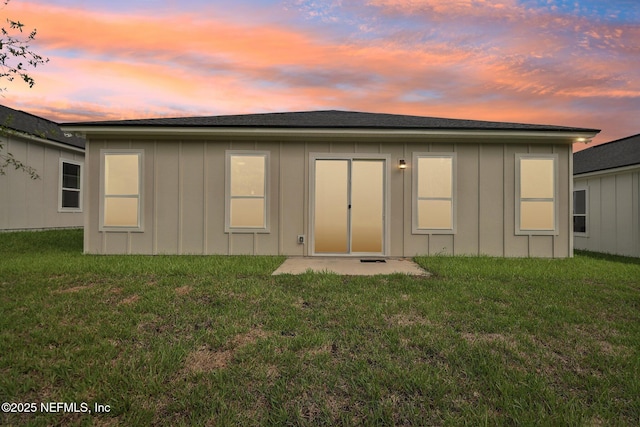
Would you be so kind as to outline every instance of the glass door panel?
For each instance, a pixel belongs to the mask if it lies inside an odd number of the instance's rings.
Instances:
[[[384,176],[384,161],[354,160],[352,164],[351,181],[351,251],[357,253],[383,253],[383,242]]]
[[[348,253],[348,204],[349,160],[316,160],[315,165],[315,201],[314,248],[315,254],[328,253]]]

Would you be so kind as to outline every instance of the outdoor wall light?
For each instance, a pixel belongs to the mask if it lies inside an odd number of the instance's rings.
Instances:
[[[399,169],[403,170],[407,168],[407,165],[405,160],[404,159],[400,159],[399,162],[399,166],[398,164]]]

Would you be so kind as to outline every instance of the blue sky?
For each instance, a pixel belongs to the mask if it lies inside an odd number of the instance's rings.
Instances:
[[[60,121],[336,109],[602,128],[596,144],[640,132],[640,3],[636,0],[446,0],[273,0],[234,2],[195,0],[84,0],[11,0],[1,13],[39,31],[34,47],[52,61],[32,72],[37,84],[31,89],[18,82],[7,83],[4,104]]]

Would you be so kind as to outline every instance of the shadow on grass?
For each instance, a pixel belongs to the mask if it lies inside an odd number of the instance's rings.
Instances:
[[[0,253],[7,252],[14,254],[53,253],[57,252],[81,254],[83,249],[83,229],[68,229],[66,230],[44,230],[25,232],[12,232],[0,233]]]
[[[581,250],[575,250],[575,255],[600,260],[619,263],[640,265],[640,258],[629,257],[625,256],[616,255],[605,253],[594,252]]]

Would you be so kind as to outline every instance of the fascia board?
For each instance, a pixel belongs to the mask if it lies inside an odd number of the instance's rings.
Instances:
[[[79,147],[41,138],[34,135],[29,134],[16,131],[12,131],[8,136],[18,138],[27,139],[41,144],[50,146],[61,149],[84,154],[86,150]]]
[[[573,175],[574,179],[586,178],[590,177],[599,176],[612,175],[622,173],[631,172],[636,170],[640,171],[640,164],[630,165],[621,167],[606,169],[595,171],[587,172]]]
[[[508,139],[512,138],[521,139],[566,139],[568,143],[573,143],[580,139],[589,139],[594,137],[598,132],[574,131],[542,131],[520,130],[475,130],[429,129],[425,130],[417,129],[402,129],[312,128],[278,128],[250,127],[246,128],[216,127],[169,127],[147,126],[88,126],[75,125],[61,127],[64,131],[78,133],[88,136],[189,136],[252,137],[260,136],[271,137],[353,137],[380,138],[399,137],[413,139],[428,137],[443,138],[461,138],[465,139],[490,138]]]

